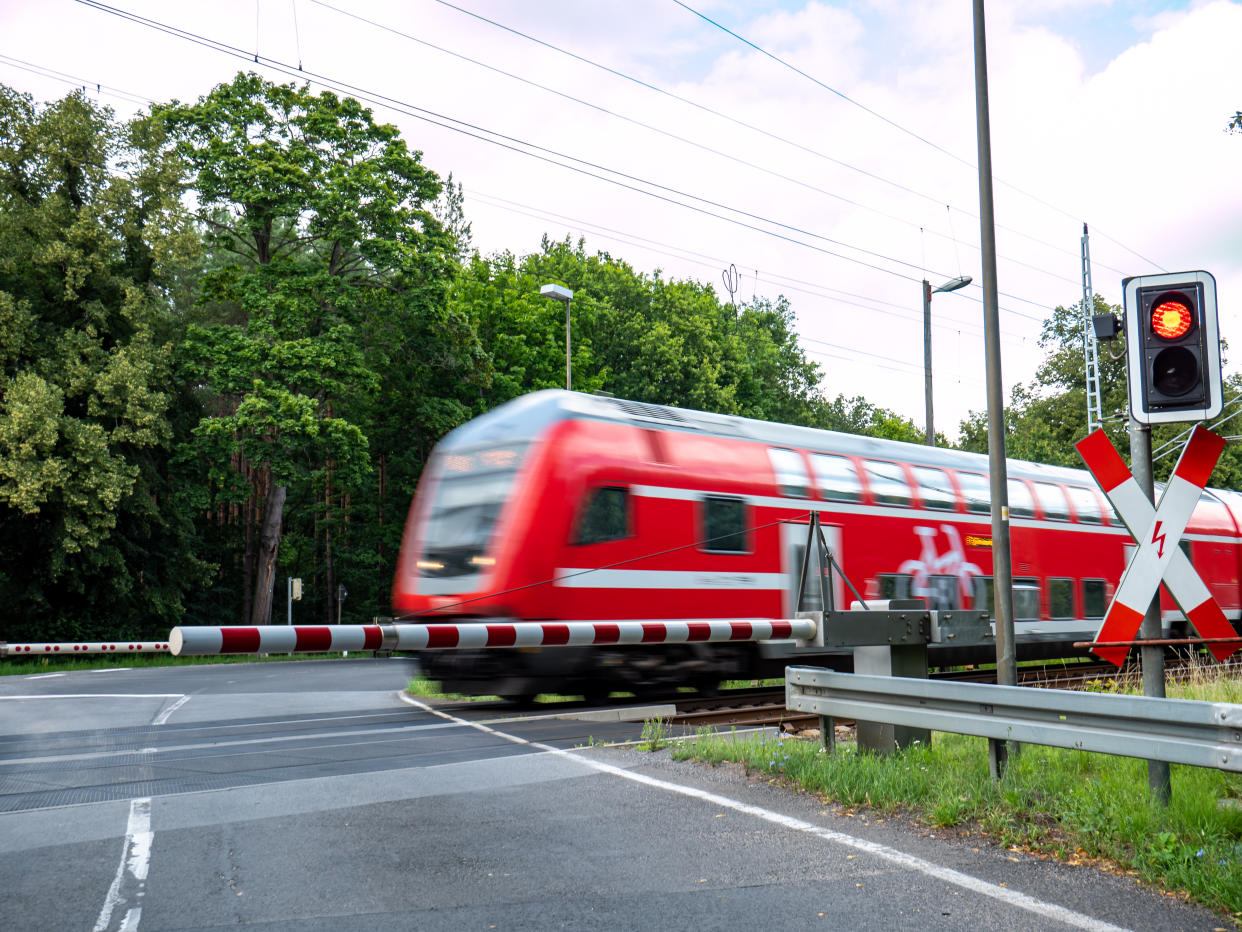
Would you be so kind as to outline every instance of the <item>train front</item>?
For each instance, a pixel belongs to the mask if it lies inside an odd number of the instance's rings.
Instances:
[[[499,407],[449,433],[433,451],[418,488],[408,516],[392,591],[393,611],[399,620],[414,622],[437,618],[501,617],[513,614],[499,594],[510,587],[517,565],[508,543],[513,539],[513,524],[523,521],[521,489],[538,448],[539,422],[547,420],[547,412],[530,411],[529,397]]]

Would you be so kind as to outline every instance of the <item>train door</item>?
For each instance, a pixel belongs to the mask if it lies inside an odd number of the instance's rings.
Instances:
[[[783,601],[784,617],[792,618],[797,611],[821,611],[819,587],[814,577],[816,569],[816,552],[813,548],[802,604],[796,605],[801,569],[806,551],[808,528],[808,523],[787,523],[782,525],[782,569],[785,580]],[[838,525],[821,523],[825,541],[838,565],[844,565],[842,545],[842,528]],[[831,573],[831,596],[838,611],[849,607],[845,599],[848,591],[838,573]],[[824,573],[828,572],[825,564]]]

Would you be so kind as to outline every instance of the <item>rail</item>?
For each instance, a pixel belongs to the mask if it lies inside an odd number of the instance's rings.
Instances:
[[[841,673],[810,667],[789,667],[786,671],[786,708],[794,711],[1005,740],[1178,763],[1242,773],[1242,705],[1185,700]]]

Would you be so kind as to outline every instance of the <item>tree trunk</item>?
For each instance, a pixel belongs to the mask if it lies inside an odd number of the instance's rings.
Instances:
[[[267,497],[260,539],[251,620],[251,625],[265,625],[270,623],[275,572],[281,535],[283,508],[286,498],[287,486],[272,486]]]
[[[249,620],[251,615],[253,570],[255,513],[255,495],[253,490],[242,511],[242,519],[244,523],[244,548],[242,566],[243,577],[242,586],[243,601],[241,623],[246,624]]]
[[[332,549],[332,467],[330,462],[326,468],[324,509],[325,521],[324,549],[325,559],[326,610],[325,614],[326,624],[335,624],[334,602],[336,598],[335,587],[333,554]]]

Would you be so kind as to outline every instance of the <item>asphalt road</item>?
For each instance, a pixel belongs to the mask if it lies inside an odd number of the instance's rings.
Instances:
[[[944,838],[894,820],[850,816],[732,768],[675,763],[666,754],[600,747],[601,742],[637,737],[642,724],[582,719],[583,709],[516,718],[499,706],[410,706],[397,696],[411,670],[402,660],[354,660],[172,668],[0,678],[0,929],[199,930],[235,927],[257,930],[485,929],[886,929],[914,924],[931,929],[1215,929],[1221,918],[1105,873]]]

